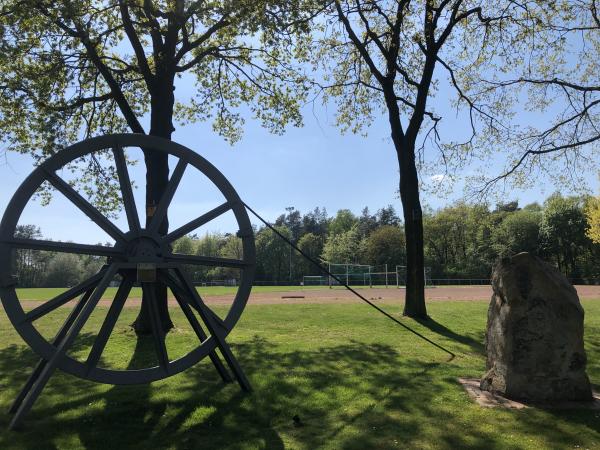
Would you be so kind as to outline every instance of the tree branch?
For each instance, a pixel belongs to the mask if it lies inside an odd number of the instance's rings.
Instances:
[[[356,34],[352,27],[339,2],[335,2],[335,4],[339,20],[342,22],[351,40],[369,67],[370,70],[373,75],[382,85],[385,83],[385,78],[374,63],[365,46]]]
[[[68,104],[59,105],[53,106],[48,106],[48,108],[57,111],[67,111],[75,109],[90,103],[94,103],[106,101],[115,98],[112,92],[106,94],[102,95],[98,95],[90,97],[80,98]]]
[[[185,35],[183,43],[180,49],[175,56],[175,63],[178,64],[181,59],[189,52],[193,50],[198,47],[204,43],[215,33],[230,24],[226,19],[226,16],[222,16],[220,20],[207,29],[202,35],[193,41],[190,42]]]
[[[119,7],[124,26],[125,31],[132,46],[135,53],[139,68],[142,75],[150,92],[153,92],[155,88],[154,77],[149,66],[148,61],[141,43],[133,25],[126,0],[119,0]]]
[[[51,20],[52,22],[69,35],[79,40],[86,50],[88,57],[103,77],[111,91],[113,98],[116,102],[131,130],[136,133],[144,133],[144,130],[124,95],[119,84],[113,76],[109,67],[104,64],[94,44],[90,39],[89,34],[84,30],[83,25],[76,21],[72,15],[68,18],[72,21],[75,28],[71,28],[59,19],[54,17],[40,2],[36,6],[40,13]],[[70,4],[67,4],[66,10],[70,10]]]

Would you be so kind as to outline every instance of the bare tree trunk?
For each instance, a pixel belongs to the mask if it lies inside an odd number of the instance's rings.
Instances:
[[[399,155],[400,165],[400,193],[403,209],[406,246],[406,281],[405,304],[403,314],[410,317],[423,318],[427,317],[424,292],[425,287],[424,272],[424,245],[422,211],[419,195],[418,177],[414,159],[414,151],[402,159]]]
[[[146,227],[147,227],[162,196],[166,189],[169,179],[168,155],[163,153],[148,151],[144,151],[146,170]],[[151,122],[150,135],[170,139],[174,130],[172,119],[174,100],[173,89],[173,79],[167,78],[157,84],[166,88],[154,94],[151,100]],[[158,310],[163,330],[166,332],[173,328],[168,309],[167,285],[156,282],[155,294],[158,304]],[[151,334],[152,330],[149,312],[148,299],[143,295],[140,313],[132,325],[137,335]],[[168,231],[168,215],[159,227],[159,234],[166,235]]]
[[[385,92],[390,124],[392,132],[392,139],[397,153],[400,175],[399,188],[403,210],[406,252],[406,280],[405,303],[403,314],[410,317],[419,318],[427,318],[424,291],[425,286],[424,271],[424,243],[422,210],[420,202],[418,176],[415,160],[415,143],[409,141],[401,126],[400,113],[393,90],[390,88]]]

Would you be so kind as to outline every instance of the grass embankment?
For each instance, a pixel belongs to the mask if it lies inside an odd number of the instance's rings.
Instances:
[[[207,359],[184,373],[153,384],[129,387],[100,385],[57,372],[26,419],[24,432],[6,432],[9,415],[0,413],[0,449],[37,448],[178,448],[358,449],[387,448],[600,448],[600,411],[584,410],[559,411],[483,409],[473,404],[456,380],[458,376],[479,377],[484,371],[483,339],[488,302],[439,302],[428,305],[432,320],[424,325],[401,319],[459,355],[449,362],[446,355],[363,305],[249,305],[229,339],[254,388],[253,394],[243,394],[235,384],[223,385]],[[6,411],[36,361],[36,357],[18,337],[2,312],[0,316],[0,411]],[[153,358],[151,342],[138,346],[136,355],[132,354],[137,341],[128,327],[137,311],[125,309],[107,349],[115,366],[136,367],[142,359]],[[600,386],[600,301],[583,301],[586,312],[586,346],[589,360],[588,373],[597,390]],[[169,334],[167,342],[170,353],[179,355],[195,341],[180,314],[173,314],[177,328]],[[83,356],[93,341],[92,328],[100,325],[105,309],[94,315],[78,341],[74,353]],[[48,336],[69,311],[61,308],[39,324]],[[304,426],[294,427],[293,416],[298,415]]]

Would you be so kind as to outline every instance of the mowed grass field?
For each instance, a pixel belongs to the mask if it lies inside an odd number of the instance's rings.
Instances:
[[[66,290],[65,288],[23,288],[17,290],[17,294],[21,300],[46,300],[58,295]],[[198,286],[197,289],[201,295],[222,295],[233,294],[239,289],[235,286]],[[304,287],[296,286],[255,286],[251,289],[255,292],[272,292],[287,291],[303,289],[315,289],[324,288],[321,286],[308,286]],[[102,297],[104,299],[113,299],[117,289],[116,287],[106,288],[106,290]],[[142,298],[141,288],[135,286],[130,293],[130,298]]]
[[[36,301],[47,300],[54,297],[67,290],[66,288],[20,288],[16,289],[19,300],[29,300]],[[253,293],[309,291],[328,289],[328,286],[300,286],[296,285],[268,286],[255,286],[251,287]],[[196,288],[200,295],[212,296],[236,294],[238,287],[234,286],[197,286]],[[116,287],[109,287],[103,294],[102,299],[113,299],[117,289]],[[141,288],[135,286],[131,291],[130,298],[142,298],[142,293]],[[450,289],[455,288],[459,289],[471,287],[466,285],[445,285],[439,287],[443,289]],[[360,285],[352,285],[352,289],[370,289],[370,286]],[[331,289],[338,290],[345,290],[345,286],[332,286]],[[373,288],[385,288],[385,285],[374,285]],[[397,287],[392,283],[387,286],[392,289]]]
[[[67,288],[21,288],[16,290],[20,300],[46,300],[54,297],[65,291]],[[252,291],[257,293],[264,292],[279,292],[323,289],[328,287],[320,286],[299,286],[253,286]],[[200,294],[209,296],[235,294],[239,288],[235,286],[197,286],[197,289]],[[102,299],[113,299],[117,289],[116,287],[109,287],[103,294]],[[134,286],[129,297],[134,298],[142,298],[142,293],[141,288]],[[342,286],[338,286],[333,289],[346,289]],[[368,286],[357,286],[357,288],[368,288]]]
[[[459,377],[481,377],[485,364],[483,342],[486,319],[487,301],[450,301],[429,303],[430,321],[420,323],[400,317],[401,305],[387,303],[384,307],[407,324],[458,354],[449,362],[448,356],[363,304],[295,304],[249,305],[228,340],[255,389],[251,394],[242,393],[236,384],[224,385],[207,359],[185,372],[153,384],[137,386],[115,386],[96,384],[57,371],[27,417],[22,432],[7,431],[9,417],[5,412],[38,359],[12,328],[4,313],[0,312],[0,449],[147,449],[369,449],[418,448],[545,449],[600,448],[600,411],[583,409],[566,411],[531,408],[523,410],[485,409],[473,403],[455,379]],[[153,359],[152,343],[145,340],[137,341],[129,326],[138,311],[125,308],[107,348],[105,363],[134,368]],[[600,299],[582,301],[586,313],[585,332],[589,376],[596,390],[600,390]],[[166,339],[170,354],[179,354],[194,345],[195,339],[181,314],[173,312],[176,327]],[[84,358],[107,309],[94,313],[90,324],[84,328],[72,354]],[[39,323],[49,337],[70,311],[62,307]],[[296,426],[293,417],[298,415],[301,426]]]

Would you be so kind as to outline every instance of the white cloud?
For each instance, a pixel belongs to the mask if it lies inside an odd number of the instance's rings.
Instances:
[[[430,180],[437,183],[441,183],[446,177],[446,175],[442,174],[435,174],[430,177]]]

